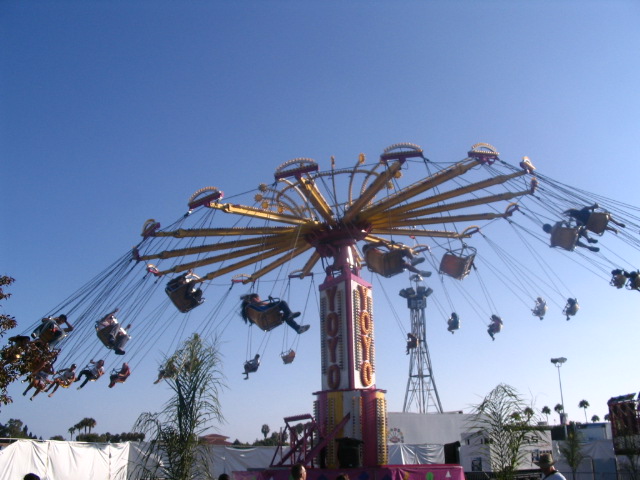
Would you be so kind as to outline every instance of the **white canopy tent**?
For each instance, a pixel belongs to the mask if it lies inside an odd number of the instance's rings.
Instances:
[[[43,480],[132,480],[140,470],[146,455],[144,443],[131,442],[114,444],[55,441],[18,440],[0,451],[0,480],[21,480],[26,473],[36,473]],[[220,446],[207,445],[202,447],[204,456],[207,460],[207,469],[202,478],[216,478],[222,473],[228,473],[256,468],[267,468],[273,458],[275,447],[261,447],[242,449]]]

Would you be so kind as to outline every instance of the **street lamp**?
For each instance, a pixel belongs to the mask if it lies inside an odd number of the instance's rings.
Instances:
[[[565,425],[564,401],[563,396],[561,379],[560,372],[560,368],[568,359],[564,357],[559,357],[557,358],[551,358],[551,362],[557,367],[558,371],[559,384],[560,388],[561,399],[561,403],[563,410],[560,415],[562,424]]]

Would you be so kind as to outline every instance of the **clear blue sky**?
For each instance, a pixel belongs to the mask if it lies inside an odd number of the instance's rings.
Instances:
[[[408,141],[422,145],[428,158],[440,161],[461,160],[473,143],[486,142],[496,145],[503,159],[514,163],[527,154],[543,173],[584,189],[637,205],[640,61],[640,5],[634,1],[578,1],[307,2],[303,1],[185,2],[3,1],[0,13],[0,145],[3,201],[0,273],[16,277],[11,299],[1,306],[26,328],[139,241],[140,226],[150,217],[167,224],[181,215],[191,193],[211,184],[230,194],[252,190],[261,182],[270,182],[276,165],[295,157],[311,157],[327,166],[332,154],[341,166],[351,166],[361,151],[373,159],[389,144]],[[492,292],[516,309],[497,341],[491,343],[481,322],[463,319],[463,330],[452,336],[434,311],[429,340],[437,385],[445,410],[465,410],[499,383],[510,383],[539,407],[560,403],[558,376],[549,358],[567,356],[562,375],[565,404],[571,419],[585,420],[577,402],[586,398],[591,405],[587,415],[605,416],[607,398],[639,390],[634,359],[638,343],[637,316],[640,294],[612,289],[603,280],[578,270],[564,272],[583,309],[571,323],[558,316],[539,322],[499,284],[491,285]],[[279,364],[279,336],[271,339],[270,361],[247,383],[240,374],[247,347],[246,331],[239,318],[222,345],[229,388],[220,399],[227,421],[217,432],[249,442],[259,437],[263,422],[277,430],[284,416],[312,412],[313,392],[320,389],[317,324],[302,338],[296,363],[286,367]],[[11,388],[15,403],[0,410],[0,422],[20,417],[34,433],[46,438],[62,433],[85,416],[97,419],[97,432],[128,432],[140,411],[156,411],[169,396],[165,385],[152,385],[164,340],[176,335],[174,325],[159,325],[158,348],[136,364],[131,380],[109,391],[106,379],[79,392],[70,389],[30,402],[20,395],[23,384]],[[378,326],[377,386],[388,391],[389,411],[401,411],[408,369],[403,330],[393,321]],[[408,329],[408,311],[396,293],[403,285],[384,286]],[[384,299],[377,297],[378,317],[393,316]],[[637,252],[626,259],[630,267],[640,268]]]

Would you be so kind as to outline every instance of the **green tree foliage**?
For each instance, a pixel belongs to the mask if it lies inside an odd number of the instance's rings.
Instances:
[[[83,429],[85,434],[88,433],[90,434],[92,429],[95,428],[95,427],[97,423],[95,419],[87,417],[85,417],[80,421],[78,425],[80,425]]]
[[[221,370],[221,363],[217,343],[209,344],[200,335],[194,334],[168,359],[163,362],[164,366],[169,361],[178,367],[175,377],[165,379],[174,394],[160,413],[143,413],[137,420],[134,430],[145,433],[151,442],[146,456],[149,460],[143,467],[144,475],[160,475],[172,480],[189,480],[197,477],[204,459],[199,458],[197,450],[199,437],[213,420],[218,422],[223,419],[219,401],[219,392],[224,386],[224,379]],[[163,458],[162,467],[152,464],[153,458]]]
[[[564,406],[561,404],[556,404],[554,408],[554,411],[559,414],[560,418],[560,422],[562,425],[563,421],[563,418]]]
[[[265,440],[266,440],[267,436],[270,431],[270,427],[266,424],[263,424],[261,428],[261,431],[263,435]]]
[[[541,410],[541,413],[546,416],[545,417],[548,424],[548,417],[551,413],[551,409],[547,406],[543,406]]]
[[[586,457],[582,450],[582,445],[580,441],[580,437],[575,424],[572,424],[568,431],[566,440],[560,443],[559,448],[560,452],[571,469],[573,480],[576,480],[576,473],[580,464]]]
[[[8,386],[22,376],[38,370],[47,362],[53,362],[60,351],[54,349],[50,350],[46,345],[39,342],[31,341],[26,336],[21,339],[17,336],[7,338],[10,342],[0,350],[0,406],[10,404],[13,400],[8,394]],[[0,338],[4,337],[9,331],[18,325],[14,317],[1,313],[0,318]],[[4,287],[11,285],[16,280],[7,276],[0,276],[0,300],[8,299],[11,294],[4,291]]]
[[[272,432],[271,436],[267,438],[259,440],[254,441],[254,443],[250,446],[275,446],[282,445],[286,444],[286,437],[284,433]]]
[[[579,408],[580,408],[584,409],[585,421],[586,424],[587,422],[587,408],[591,407],[588,401],[583,399],[579,403]]]
[[[600,417],[598,415],[594,415],[591,417],[591,421],[594,423],[596,423],[600,421]]]
[[[0,336],[3,336],[5,332],[14,328],[17,326],[16,320],[11,316],[3,314],[0,314]],[[0,300],[7,299],[12,295],[4,292],[4,287],[11,285],[15,281],[12,277],[4,276],[0,276]]]
[[[29,432],[27,427],[21,420],[17,419],[9,419],[6,424],[0,424],[0,437],[5,438],[18,438],[33,439],[37,439],[37,436]]]
[[[527,459],[527,453],[523,447],[531,441],[531,437],[539,437],[540,433],[535,427],[537,420],[532,409],[527,406],[517,391],[509,385],[501,384],[496,387],[485,397],[481,403],[475,406],[470,426],[472,432],[483,438],[483,442],[477,447],[490,458],[491,467],[498,480],[509,480],[513,478],[520,463]]]

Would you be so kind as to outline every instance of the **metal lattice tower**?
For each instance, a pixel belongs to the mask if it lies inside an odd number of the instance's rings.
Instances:
[[[427,413],[431,412],[442,413],[443,411],[436,386],[427,342],[425,317],[426,299],[433,291],[429,288],[420,284],[423,278],[414,274],[411,279],[416,285],[400,290],[400,296],[406,299],[411,317],[411,334],[415,339],[415,346],[411,345],[411,336],[407,340],[407,350],[410,356],[410,363],[408,379],[403,408],[403,412]]]

